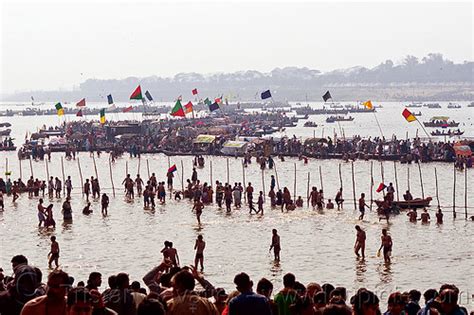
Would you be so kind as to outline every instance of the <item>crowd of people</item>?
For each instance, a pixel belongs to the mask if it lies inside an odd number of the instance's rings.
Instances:
[[[102,273],[95,271],[91,272],[87,279],[76,279],[64,271],[57,268],[50,272],[43,283],[43,272],[37,267],[30,264],[25,256],[18,255],[11,258],[12,276],[7,276],[4,270],[0,268],[0,314],[5,315],[163,315],[349,315],[382,315],[379,296],[366,288],[360,288],[350,296],[346,287],[336,287],[329,283],[320,284],[312,281],[306,285],[299,281],[294,274],[288,273],[283,276],[283,287],[276,291],[271,281],[265,278],[258,279],[255,286],[253,281],[247,273],[241,272],[235,275],[233,281],[236,290],[227,292],[208,281],[194,266],[180,267],[167,258],[143,276],[144,287],[136,280],[132,281],[127,273],[121,272],[108,277],[107,285],[103,285]],[[392,292],[387,297],[385,315],[468,315],[468,310],[459,304],[461,295],[459,290],[454,284],[444,284],[439,288],[430,288],[422,293],[416,289]]]

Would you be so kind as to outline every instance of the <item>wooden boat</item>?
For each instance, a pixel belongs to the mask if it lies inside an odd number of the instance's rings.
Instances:
[[[433,109],[437,109],[442,108],[439,103],[429,103],[422,106],[425,107]]]
[[[408,201],[393,201],[392,204],[394,207],[398,207],[402,209],[416,208],[420,208],[429,207],[432,199],[431,197],[428,197],[424,199],[420,198],[418,198]],[[384,201],[382,200],[374,200],[378,207],[382,205]]]
[[[458,129],[459,130],[450,130],[444,131],[436,130],[431,132],[431,135],[434,136],[459,136],[464,134],[464,131],[462,131]]]
[[[11,129],[4,129],[6,130],[1,130],[0,132],[0,136],[9,136],[11,132]]]
[[[474,107],[474,102],[471,102],[471,103],[466,106],[468,107]]]
[[[316,127],[318,126],[315,122],[311,121],[307,121],[306,123],[305,121],[304,127]]]
[[[461,107],[461,105],[454,103],[449,103],[447,107],[449,109],[460,109]]]
[[[405,107],[410,108],[419,108],[423,106],[423,103],[419,102],[413,102]]]
[[[353,117],[349,116],[350,117],[338,116],[331,116],[326,119],[327,124],[328,123],[332,123],[338,121],[353,121],[354,119]]]
[[[443,116],[434,116],[436,117],[432,117],[429,122],[423,122],[424,126],[427,127],[439,127],[443,128],[454,127],[458,127],[459,123],[454,121],[448,121],[449,117]]]
[[[418,116],[422,116],[422,113],[420,112],[416,113],[413,113],[413,116],[420,117]]]

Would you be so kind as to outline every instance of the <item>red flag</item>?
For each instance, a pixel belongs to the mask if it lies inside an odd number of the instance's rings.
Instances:
[[[384,183],[380,183],[380,184],[377,189],[376,192],[378,193],[385,189],[387,187]]]
[[[215,103],[220,104],[222,101],[222,99],[220,98],[216,98],[215,101]]]
[[[128,107],[127,107],[122,110],[124,114],[125,113],[133,110],[133,108],[134,107],[130,106]]]
[[[81,107],[82,107],[86,106],[86,102],[84,97],[82,100],[80,100],[77,104],[76,102],[76,106]]]
[[[184,106],[185,110],[185,113],[189,113],[193,111],[193,105],[191,101],[190,101]]]
[[[196,88],[192,90],[192,94],[195,95],[199,94],[198,93],[198,91]]]
[[[139,84],[138,86],[132,94],[131,93],[130,99],[132,99],[141,100],[142,98],[141,88]]]
[[[83,113],[81,108],[76,114],[77,117],[83,117]]]

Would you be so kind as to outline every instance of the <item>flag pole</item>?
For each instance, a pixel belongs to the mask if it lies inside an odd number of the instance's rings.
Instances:
[[[374,117],[376,121],[377,125],[382,136],[383,139],[384,137],[384,135],[381,127],[377,117],[375,113],[375,111],[373,111]]]
[[[429,134],[426,130],[423,125],[418,119],[418,117],[417,119],[415,115],[415,117],[416,121],[418,122],[425,133],[427,135],[428,139],[432,140],[431,139],[431,138]]]

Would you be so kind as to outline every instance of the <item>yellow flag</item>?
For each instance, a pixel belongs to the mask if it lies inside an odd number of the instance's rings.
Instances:
[[[367,101],[362,104],[367,108],[371,110],[372,108],[373,110],[373,106],[370,100]]]

